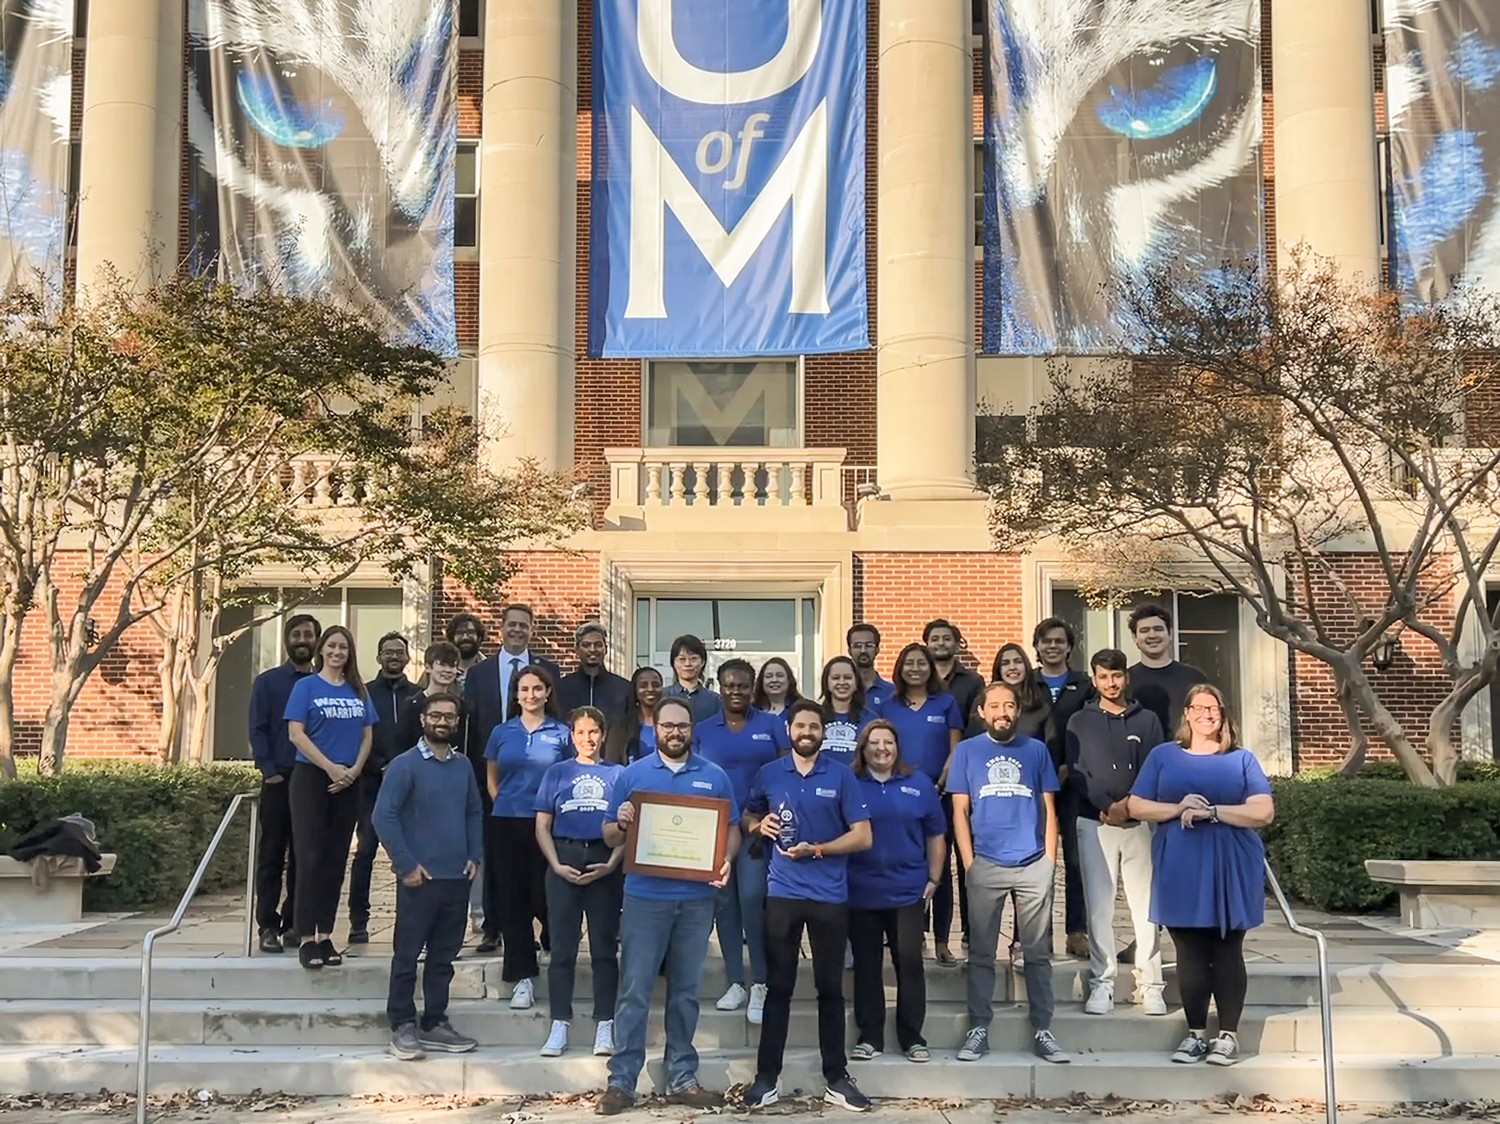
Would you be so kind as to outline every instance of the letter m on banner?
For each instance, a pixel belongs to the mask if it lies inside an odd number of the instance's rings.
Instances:
[[[730,358],[854,350],[869,347],[865,262],[866,0],[594,0],[594,158],[591,196],[590,353],[612,357]]]

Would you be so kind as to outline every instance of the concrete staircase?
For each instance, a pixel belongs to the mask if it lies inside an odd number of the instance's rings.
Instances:
[[[590,969],[580,964],[572,1051],[557,1060],[536,1054],[548,1030],[545,969],[535,1010],[510,1011],[497,959],[464,959],[458,963],[450,1014],[455,1024],[484,1043],[477,1053],[404,1065],[384,1055],[387,961],[374,947],[337,969],[304,973],[292,958],[158,957],[152,1027],[152,1091],[208,1088],[229,1094],[261,1089],[313,1094],[434,1093],[489,1095],[592,1090],[605,1083],[605,1061],[591,1056]],[[1166,1057],[1184,1033],[1180,1012],[1152,1019],[1123,1004],[1107,1018],[1081,1014],[1084,967],[1072,960],[1056,966],[1058,1007],[1054,1030],[1076,1059],[1071,1066],[1049,1066],[1029,1054],[1022,979],[1002,973],[990,1056],[978,1063],[958,1063],[953,1054],[965,1028],[963,971],[930,967],[926,1034],[935,1056],[925,1067],[891,1056],[850,1066],[862,1088],[872,1096],[980,1098],[1112,1093],[1131,1098],[1194,1100],[1230,1092],[1321,1099],[1323,1086],[1316,972],[1305,964],[1252,963],[1250,1001],[1241,1029],[1246,1061],[1231,1069],[1173,1066]],[[1340,1100],[1377,1102],[1500,1099],[1500,965],[1465,957],[1435,957],[1336,967],[1334,1005]],[[140,962],[129,956],[63,958],[11,954],[0,962],[0,1087],[9,1091],[81,1092],[134,1087]],[[706,963],[698,1041],[704,1082],[719,1087],[752,1079],[757,1033],[740,1012],[720,1013],[712,1005],[725,986],[721,961]],[[783,1090],[819,1088],[811,966],[804,964],[794,1008]],[[650,1048],[659,1055],[662,1033],[659,1007],[653,1019]],[[661,1082],[659,1056],[641,1087]]]

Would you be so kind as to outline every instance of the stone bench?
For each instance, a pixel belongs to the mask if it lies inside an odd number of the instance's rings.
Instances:
[[[34,880],[33,863],[21,862],[0,854],[0,927],[37,927],[72,924],[81,921],[84,878],[112,873],[117,859],[116,854],[103,854],[99,871],[91,875],[85,873],[82,859],[69,857],[37,860],[52,865],[41,886]]]
[[[1366,871],[1372,880],[1393,885],[1399,890],[1403,923],[1411,928],[1426,929],[1456,928],[1500,930],[1500,861],[1452,860],[1407,861],[1403,860],[1365,860]]]

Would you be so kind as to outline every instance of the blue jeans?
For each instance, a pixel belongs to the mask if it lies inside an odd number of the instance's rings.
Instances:
[[[767,893],[767,859],[763,851],[759,857],[751,857],[750,846],[759,836],[745,838],[739,857],[732,865],[729,881],[717,894],[715,906],[715,924],[728,983],[745,985],[744,946],[748,947],[752,983],[767,983],[767,968],[765,948],[765,913]]]
[[[609,1084],[635,1095],[637,1080],[644,1065],[649,1004],[659,971],[665,960],[667,979],[665,1015],[667,1092],[676,1092],[697,1083],[698,1055],[693,1045],[699,1014],[699,989],[714,913],[714,897],[685,900],[661,900],[638,897],[626,892],[621,919],[621,967],[620,994],[615,1012],[615,1053],[608,1062]]]

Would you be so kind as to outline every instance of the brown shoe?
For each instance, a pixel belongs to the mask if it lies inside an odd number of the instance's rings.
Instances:
[[[1066,940],[1066,954],[1071,957],[1087,959],[1090,953],[1087,934],[1083,932],[1068,933]]]
[[[722,1107],[725,1103],[723,1094],[708,1090],[696,1083],[680,1090],[668,1094],[666,1099],[669,1104],[705,1109]]]
[[[609,1085],[596,1103],[595,1112],[600,1115],[616,1115],[633,1107],[634,1099],[630,1093],[617,1086]]]

